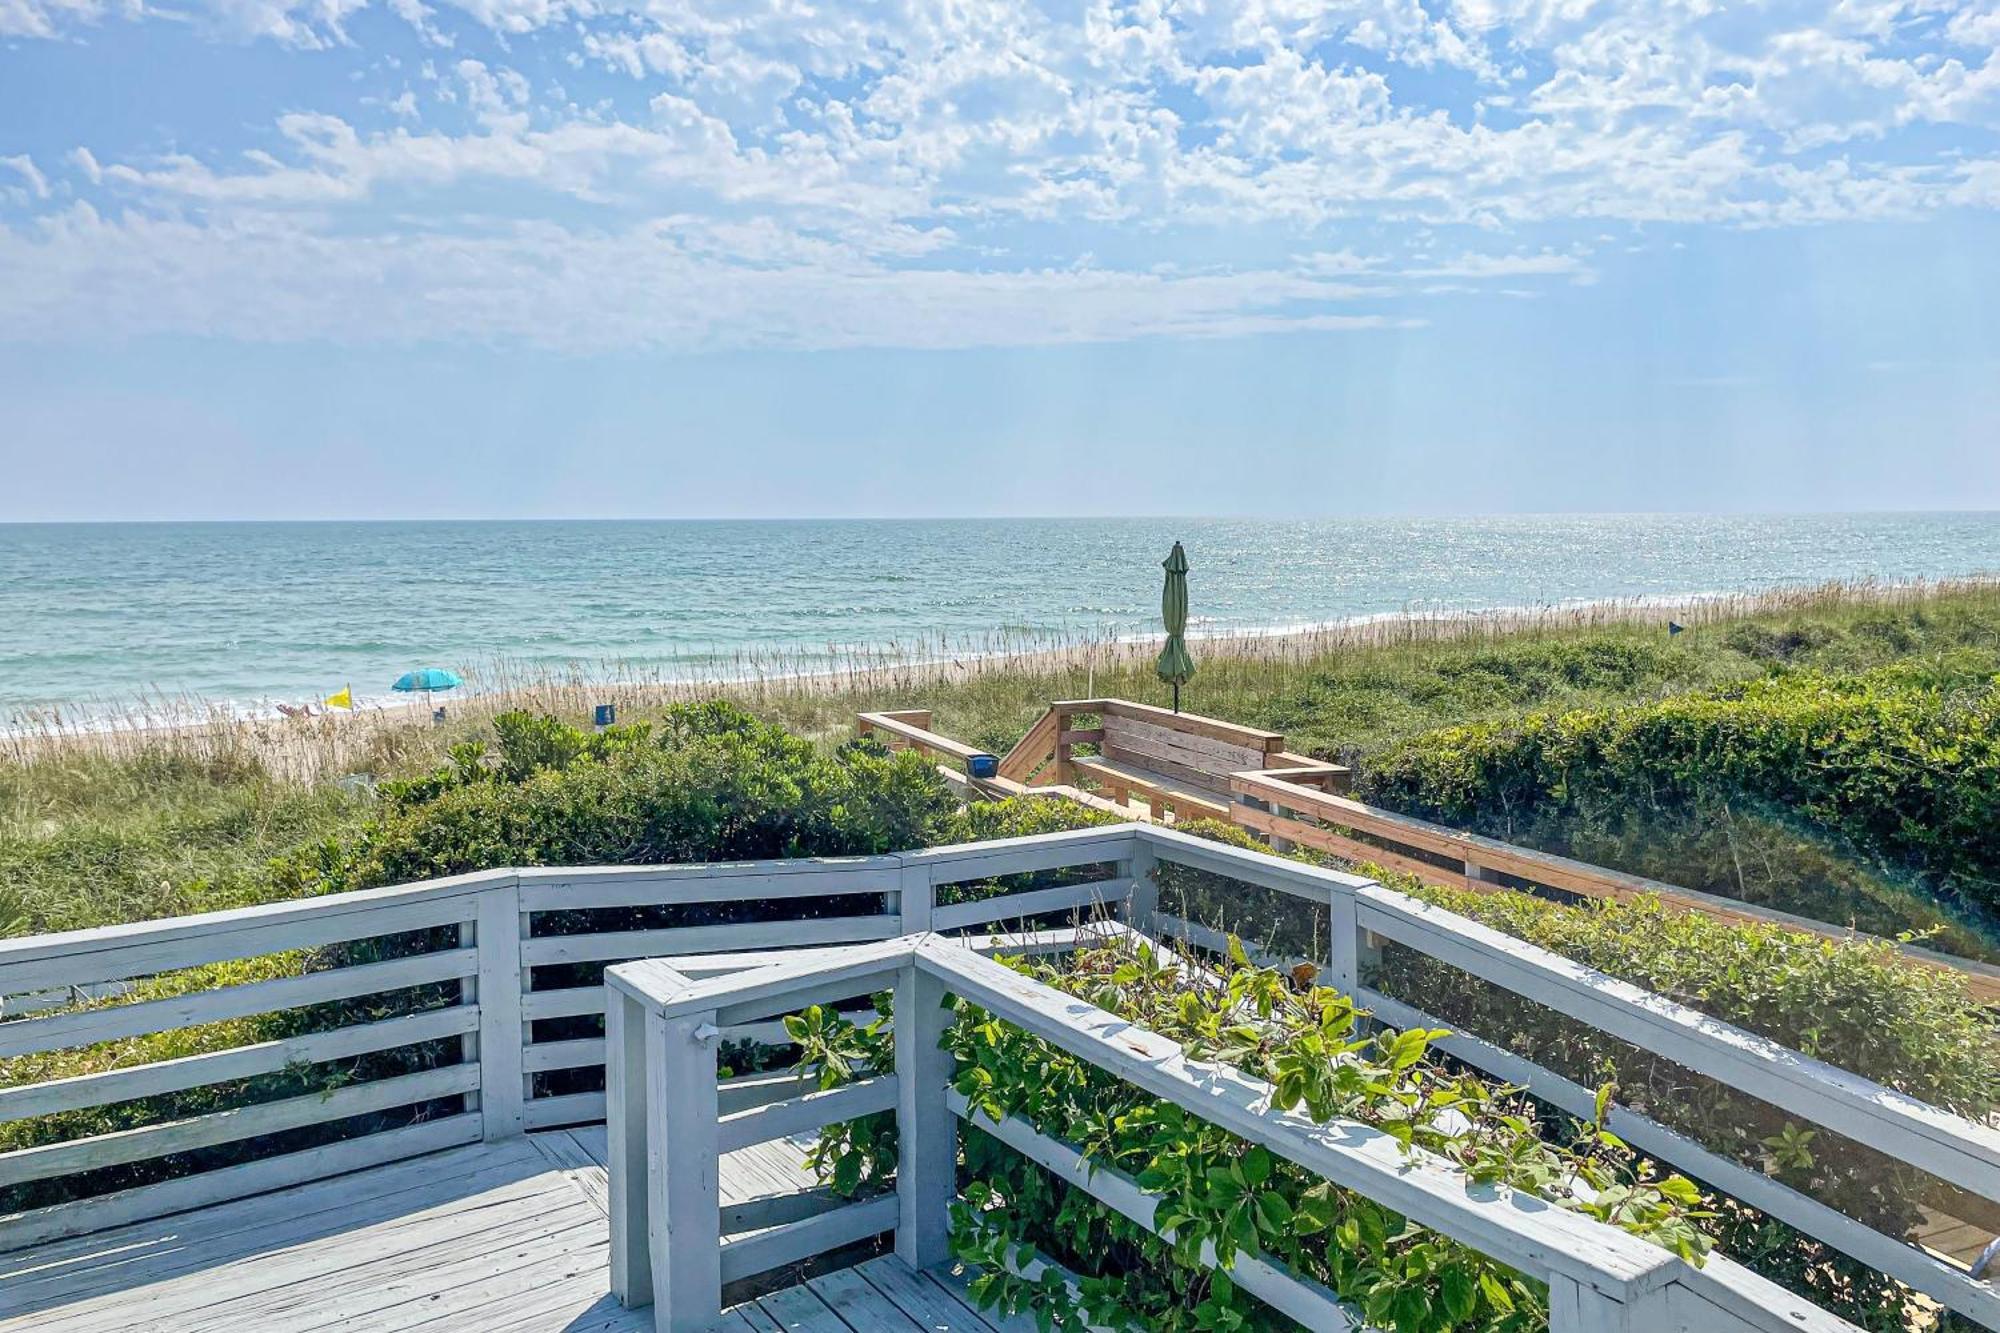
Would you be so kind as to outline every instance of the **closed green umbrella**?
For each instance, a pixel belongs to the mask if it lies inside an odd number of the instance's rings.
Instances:
[[[1182,545],[1177,541],[1163,565],[1166,573],[1162,596],[1162,610],[1167,639],[1155,667],[1160,679],[1173,687],[1173,710],[1178,714],[1180,689],[1195,673],[1195,665],[1184,640],[1189,609],[1187,579],[1188,564]]]

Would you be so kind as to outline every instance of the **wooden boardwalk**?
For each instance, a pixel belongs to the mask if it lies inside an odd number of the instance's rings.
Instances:
[[[1033,1319],[977,1311],[966,1293],[963,1278],[947,1273],[917,1272],[892,1255],[811,1279],[806,1283],[734,1308],[722,1327],[727,1332],[790,1333],[1035,1333]]]
[[[0,1255],[0,1333],[218,1333],[248,1329],[271,1333],[341,1330],[365,1333],[621,1333],[652,1329],[652,1310],[626,1311],[609,1294],[605,1130],[599,1126],[472,1145],[189,1213]],[[848,1330],[968,1329],[981,1333],[1003,1325],[977,1319],[952,1295],[950,1284],[888,1261],[826,1277],[732,1310],[730,1327],[826,1333]],[[812,1184],[801,1164],[804,1141],[781,1139],[725,1156],[720,1186],[726,1215],[747,1212],[758,1199],[798,1193]]]

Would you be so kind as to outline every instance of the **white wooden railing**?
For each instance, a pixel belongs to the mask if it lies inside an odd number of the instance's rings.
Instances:
[[[1130,891],[1130,834],[1118,829],[880,856],[687,866],[508,869],[217,913],[0,942],[0,998],[110,982],[133,983],[116,1002],[49,1011],[0,1022],[0,1079],[11,1060],[328,1004],[379,1010],[323,1031],[58,1079],[0,1085],[0,1125],[204,1088],[306,1065],[334,1070],[362,1055],[429,1052],[414,1071],[307,1093],[0,1153],[0,1189],[76,1176],[71,1200],[0,1216],[0,1251],[315,1180],[455,1145],[606,1118],[603,1092],[551,1090],[551,1075],[587,1083],[604,1063],[605,1039],[537,1030],[605,1013],[595,965],[621,960],[865,942],[899,935],[921,920],[955,928],[1121,897]],[[1106,872],[1089,882],[975,904],[934,906],[941,889],[996,874],[1096,864]],[[625,908],[693,908],[753,903],[778,920],[593,931],[588,912]],[[106,1191],[95,1174],[228,1144],[246,1145],[247,1161]],[[312,950],[317,971],[194,988],[183,970]],[[299,1150],[258,1153],[265,1138],[341,1125],[351,1136]],[[401,957],[345,964],[328,946],[400,944]],[[769,1023],[728,1033],[743,1039],[777,1038]],[[420,1012],[405,1003],[414,987],[436,987]]]
[[[971,931],[1073,908],[1108,908],[1136,928],[1208,949],[1225,942],[1211,928],[1160,911],[1154,868],[1162,861],[1217,873],[1327,914],[1326,978],[1395,1026],[1449,1027],[1406,1002],[1363,985],[1370,949],[1394,940],[2000,1203],[2000,1134],[1365,880],[1147,826],[1130,825],[883,856],[699,866],[504,870],[237,911],[0,942],[0,997],[127,983],[128,993],[86,1007],[37,1011],[0,1025],[0,1061],[312,1006],[384,998],[341,1027],[61,1079],[0,1085],[0,1122],[15,1122],[227,1083],[304,1064],[336,1071],[359,1055],[427,1051],[410,1071],[297,1096],[0,1153],[0,1188],[76,1177],[233,1143],[250,1159],[106,1192],[102,1176],[80,1180],[71,1200],[0,1218],[0,1250],[261,1192],[467,1142],[560,1125],[630,1114],[647,1022],[608,1005],[597,965],[663,958],[654,990],[725,985],[773,948],[799,950],[800,996],[823,991],[824,948],[904,949],[906,936]],[[2000,1297],[1961,1268],[1867,1226],[1620,1106],[1609,1126],[1631,1143],[1981,1322],[2000,1329]],[[1591,1113],[1591,1091],[1469,1035],[1441,1041],[1447,1051],[1576,1115]],[[179,973],[203,965],[401,938],[379,961],[346,961],[322,951],[321,970],[197,988]],[[755,903],[788,919],[602,930],[591,911]],[[850,1119],[861,1097],[887,1098],[884,1085],[781,1113],[744,1105],[728,1140],[828,1114]],[[950,886],[1053,869],[1085,882],[953,903]],[[778,1039],[776,1007],[717,1004],[717,1038]],[[279,1136],[337,1124],[350,1136],[304,1148]],[[760,1250],[717,1246],[719,1271],[746,1271]],[[805,1236],[780,1230],[755,1242],[766,1258]],[[587,1089],[610,1049],[612,1059],[608,1094]],[[879,1206],[820,1228],[879,1223]],[[388,1002],[430,986],[428,1008]],[[683,1079],[676,1096],[707,1097]]]
[[[769,954],[733,973],[697,980],[657,960],[615,966],[606,979],[615,993],[611,1176],[613,1289],[629,1305],[655,1302],[660,1333],[697,1333],[715,1326],[725,1284],[891,1231],[900,1257],[920,1268],[948,1261],[959,1120],[967,1120],[1158,1234],[1157,1197],[1016,1116],[997,1121],[975,1112],[951,1090],[952,1059],[941,1046],[954,995],[1146,1091],[1549,1285],[1552,1333],[1768,1333],[1852,1328],[1721,1257],[1698,1268],[1621,1230],[1502,1187],[1474,1185],[1445,1159],[1404,1149],[1393,1136],[1354,1121],[1325,1123],[1270,1108],[1271,1087],[1226,1067],[1189,1062],[1176,1043],[999,964],[957,940],[926,933],[867,946]],[[715,1039],[722,1025],[892,988],[896,1072],[732,1115],[718,1113]],[[717,1186],[720,1156],[738,1146],[894,1108],[900,1144],[894,1191],[740,1238],[720,1234]],[[1359,1329],[1360,1318],[1337,1294],[1271,1260],[1246,1253],[1231,1268],[1237,1285],[1314,1330]]]

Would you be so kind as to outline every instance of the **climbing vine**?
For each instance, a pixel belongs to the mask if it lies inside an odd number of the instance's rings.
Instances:
[[[1243,1292],[1229,1275],[1239,1254],[1255,1253],[1337,1290],[1370,1324],[1404,1333],[1474,1330],[1493,1333],[1546,1327],[1546,1292],[1535,1282],[1074,1057],[969,1004],[961,1003],[945,1041],[956,1058],[955,1086],[979,1113],[1020,1117],[1160,1196],[1163,1241],[975,1128],[967,1131],[953,1231],[955,1253],[981,1270],[974,1291],[991,1306],[1033,1316],[1041,1327],[1182,1330],[1288,1329],[1295,1325]],[[1013,960],[1016,969],[1181,1043],[1189,1059],[1227,1064],[1272,1084],[1274,1106],[1319,1120],[1356,1119],[1392,1135],[1409,1151],[1440,1155],[1476,1182],[1505,1184],[1644,1237],[1696,1263],[1709,1251],[1697,1187],[1680,1176],[1661,1177],[1598,1123],[1580,1123],[1560,1142],[1539,1136],[1536,1116],[1520,1092],[1456,1070],[1431,1055],[1432,1032],[1372,1030],[1347,997],[1237,957],[1217,971],[1140,944],[1091,948],[1059,960]],[[822,1011],[807,1011],[793,1031],[823,1081],[862,1058],[879,1071],[889,1057],[882,1021],[858,1028]],[[817,1146],[815,1167],[837,1189],[877,1188],[893,1168],[893,1124],[860,1131],[838,1126]],[[1038,1253],[1058,1262],[1074,1279],[1033,1262]],[[1199,1262],[1211,1247],[1219,1266]]]

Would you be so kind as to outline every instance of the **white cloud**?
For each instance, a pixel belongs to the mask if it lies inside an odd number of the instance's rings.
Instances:
[[[10,327],[67,291],[110,302],[112,277],[156,299],[152,314],[122,302],[122,327],[229,328],[244,336],[363,336],[370,309],[383,337],[494,337],[597,346],[599,327],[647,345],[1063,339],[1367,326],[1403,318],[1353,281],[1391,282],[1396,293],[1534,291],[1532,279],[1593,280],[1584,234],[1599,251],[1645,225],[1771,227],[2000,209],[1992,136],[2000,127],[2000,15],[1992,0],[1775,0],[1753,12],[1700,0],[1092,0],[1065,8],[982,0],[381,0],[432,52],[418,84],[392,56],[360,75],[351,102],[287,100],[244,142],[173,130],[15,159],[0,244],[37,297],[0,295]],[[245,58],[296,59],[295,48],[354,46],[369,0],[194,0],[198,32],[247,44]],[[111,21],[149,21],[142,0],[0,0],[0,32],[56,40]],[[259,278],[241,282],[222,261],[232,254]],[[633,308],[636,298],[699,316]]]
[[[24,154],[0,158],[0,166],[11,170],[25,182],[27,192],[34,200],[47,200],[51,194],[49,183],[30,156]]]
[[[986,271],[893,269],[836,246],[817,253],[763,254],[757,263],[715,256],[716,240],[697,224],[651,223],[618,232],[575,231],[547,224],[520,224],[483,236],[409,236],[392,243],[329,233],[295,221],[211,225],[101,214],[81,203],[0,237],[0,334],[87,337],[190,331],[239,339],[365,341],[502,340],[578,353],[639,348],[1040,345],[1163,336],[1226,337],[1251,333],[1375,329],[1413,325],[1413,319],[1353,307],[1370,292],[1308,274],[1277,270],[1168,275],[1093,269]]]

